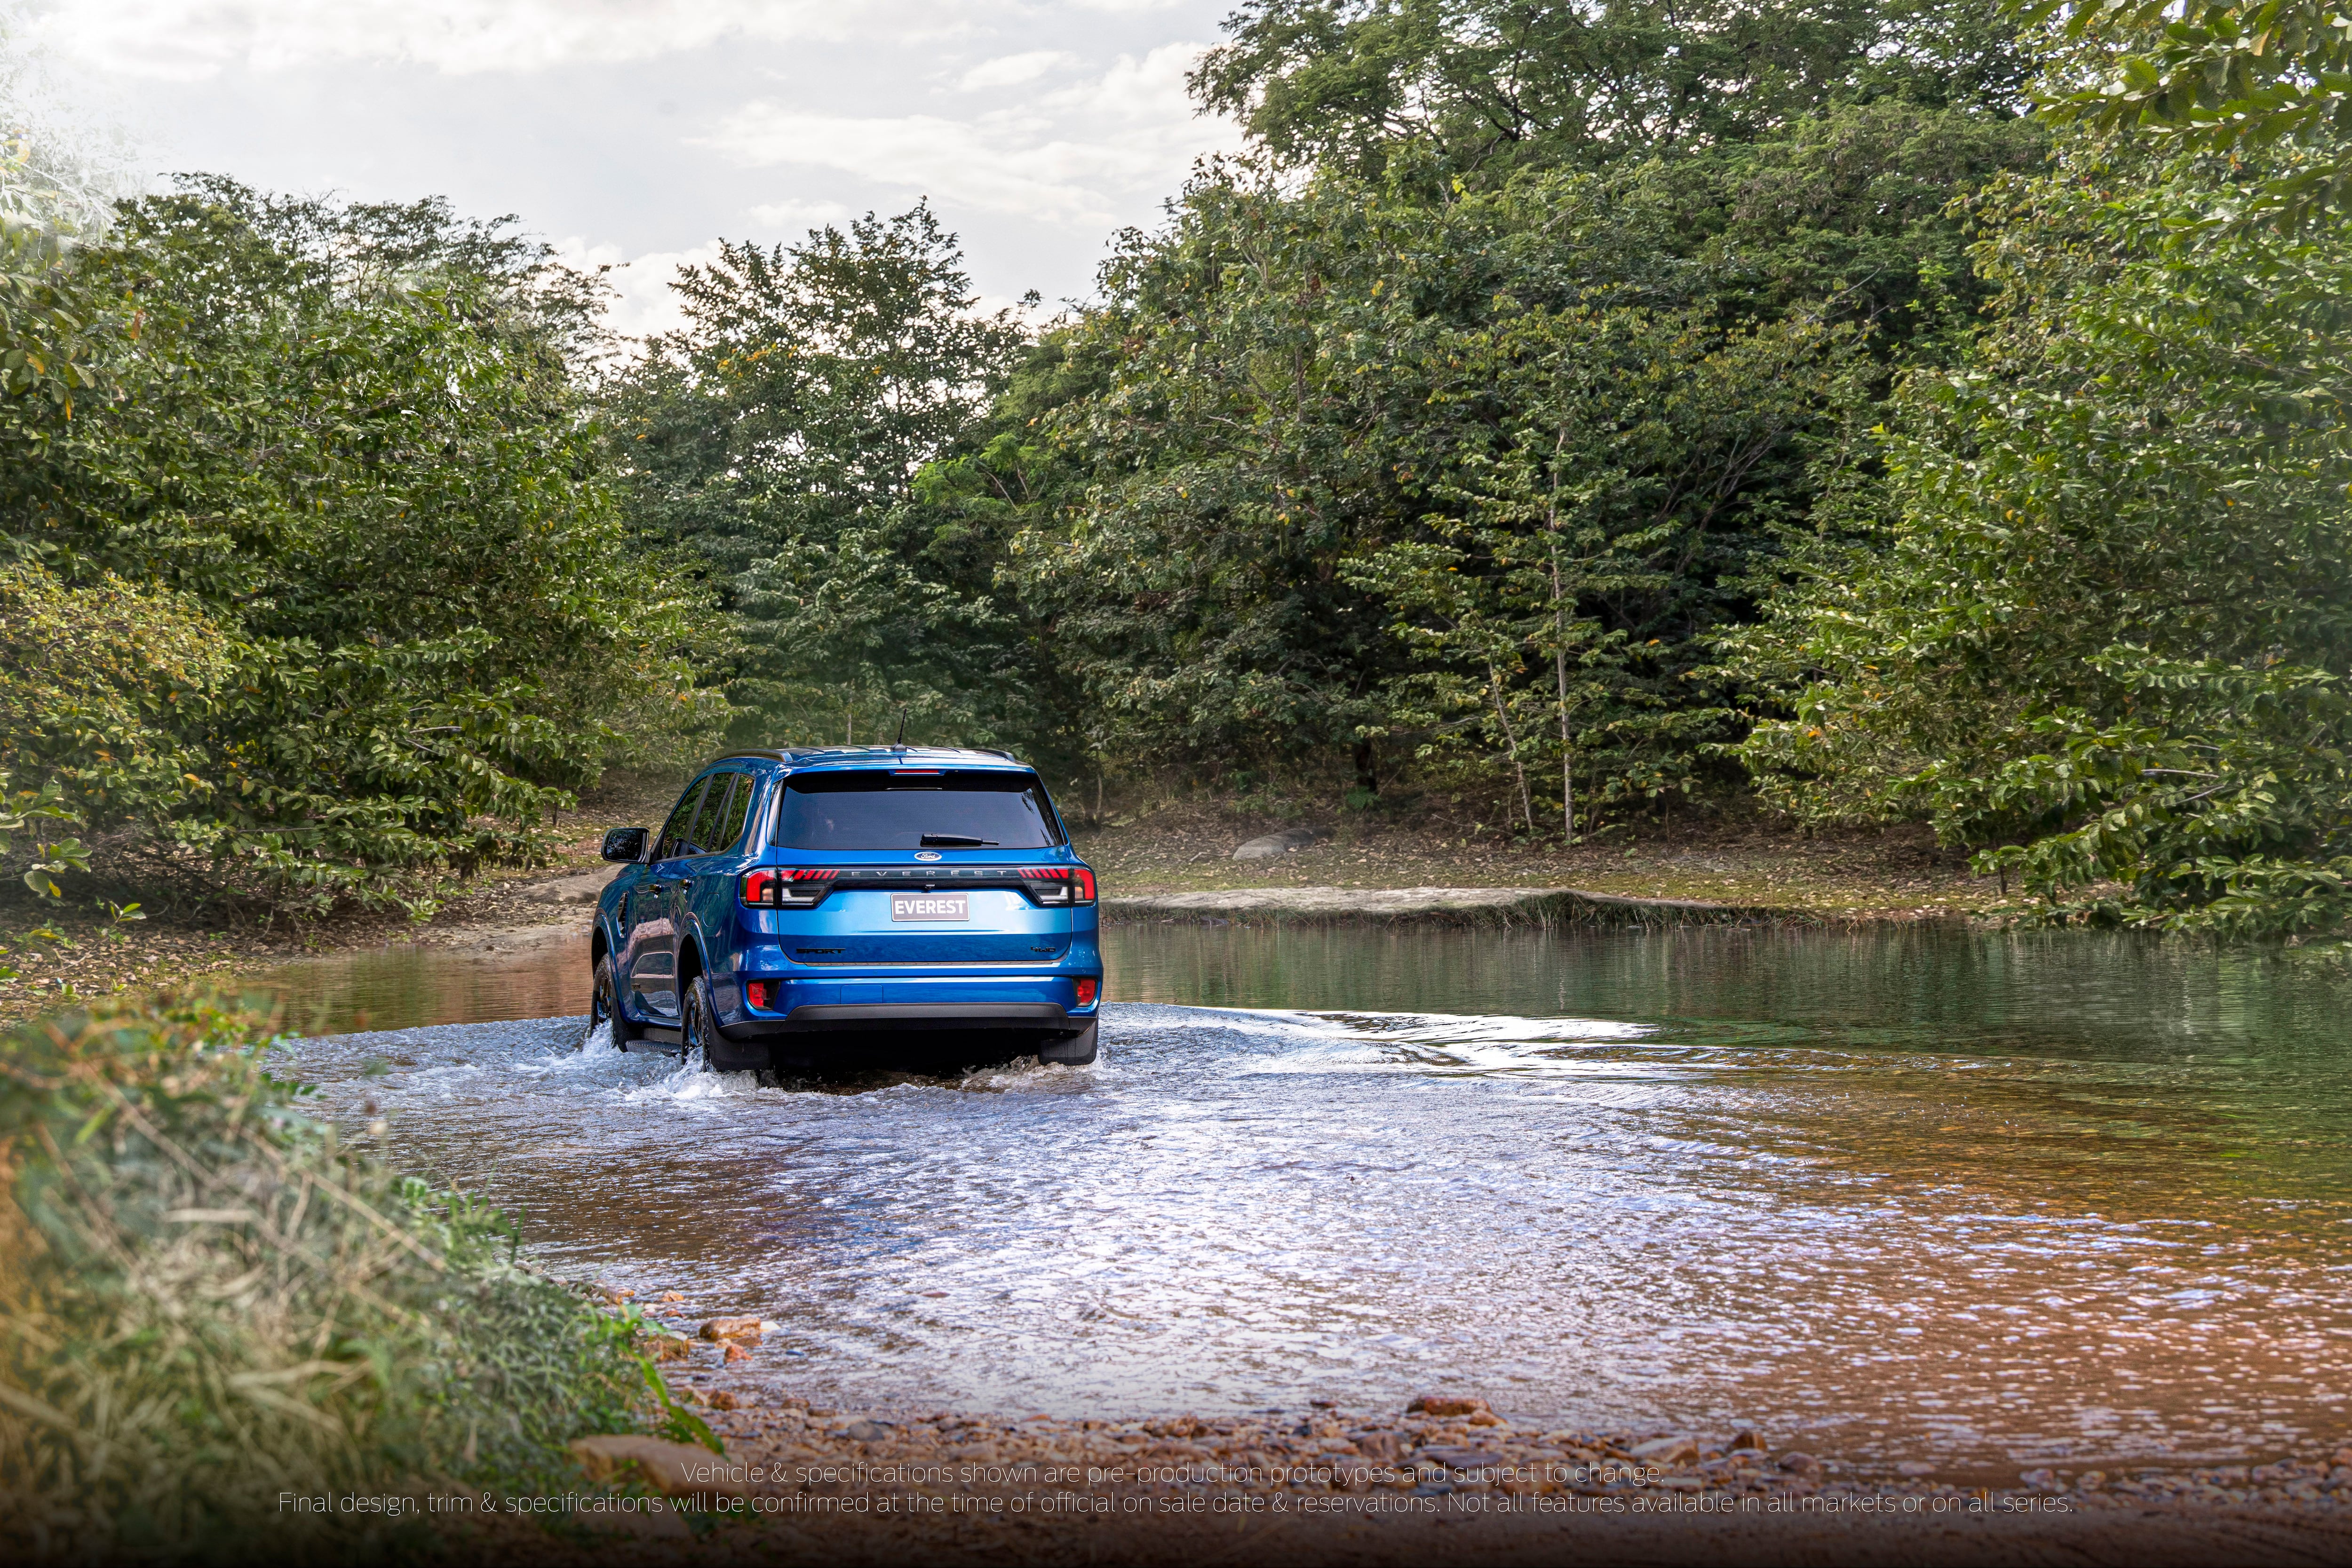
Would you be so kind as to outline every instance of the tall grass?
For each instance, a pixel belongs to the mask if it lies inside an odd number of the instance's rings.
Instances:
[[[425,1520],[285,1507],[288,1496],[423,1496],[431,1489],[521,1492],[578,1483],[562,1446],[571,1437],[682,1420],[633,1342],[634,1327],[515,1264],[511,1230],[493,1210],[394,1174],[339,1143],[332,1127],[304,1112],[304,1090],[268,1071],[255,1020],[203,1005],[67,1017],[17,1029],[0,1047],[0,1557],[48,1559],[358,1558],[403,1555],[430,1541]]]

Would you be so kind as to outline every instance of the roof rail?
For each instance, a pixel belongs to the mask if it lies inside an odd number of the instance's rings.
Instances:
[[[993,755],[1017,763],[1021,760],[1013,752],[1001,748],[965,746],[917,746],[879,744],[861,746],[854,745],[839,746],[740,749],[717,754],[703,765],[728,760],[772,760],[790,762],[802,758],[849,752],[963,752],[981,755]]]

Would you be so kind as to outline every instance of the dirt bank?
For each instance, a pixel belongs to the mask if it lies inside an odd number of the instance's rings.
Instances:
[[[1767,910],[1819,921],[1909,921],[1984,915],[2005,901],[1998,881],[1969,876],[1964,862],[1917,828],[1810,837],[1791,826],[1752,816],[1695,819],[1646,834],[1613,834],[1601,843],[1527,842],[1434,820],[1400,821],[1368,814],[1339,814],[1284,820],[1197,801],[1169,803],[1075,830],[1077,847],[1101,874],[1109,897],[1149,898],[1242,889],[1461,889],[1575,890],[1585,895]],[[1234,859],[1234,851],[1251,839],[1282,829],[1314,837],[1311,844],[1262,858]]]
[[[1139,921],[1213,919],[1251,923],[1412,923],[1454,926],[1605,926],[1651,924],[1723,924],[1811,918],[1803,910],[1604,894],[1577,889],[1426,887],[1378,889],[1312,887],[1243,888],[1104,898],[1101,910],[1105,921]]]

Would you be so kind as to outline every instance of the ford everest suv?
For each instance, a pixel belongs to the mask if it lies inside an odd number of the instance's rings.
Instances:
[[[646,1042],[699,1053],[712,1069],[739,1070],[806,1063],[818,1054],[874,1048],[898,1032],[987,1030],[1009,1056],[1033,1050],[1046,1062],[1082,1064],[1095,1059],[1102,978],[1095,875],[1072,851],[1063,824],[1035,772],[1003,752],[898,746],[734,752],[698,773],[658,833],[633,826],[606,833],[603,857],[625,866],[601,895],[593,940],[593,1027],[608,1023],[616,1045]]]

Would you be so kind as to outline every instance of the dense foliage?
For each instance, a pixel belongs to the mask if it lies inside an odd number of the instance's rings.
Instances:
[[[534,830],[609,763],[673,736],[692,715],[694,603],[644,570],[612,499],[567,360],[594,301],[575,279],[497,228],[455,223],[441,205],[351,207],[267,200],[223,181],[121,205],[109,234],[72,245],[20,226],[6,255],[0,416],[0,637],[11,656],[0,672],[0,763],[22,781],[54,784],[82,824],[169,869],[194,869],[301,908],[344,897],[418,899],[434,870],[531,854]]]
[[[465,1197],[392,1176],[304,1113],[301,1091],[268,1073],[248,1018],[198,1010],[70,1018],[16,1031],[0,1049],[0,1542],[18,1561],[248,1560],[259,1530],[285,1560],[353,1562],[425,1544],[419,1518],[281,1510],[280,1493],[421,1494],[576,1488],[579,1479],[564,1444],[580,1435],[658,1425],[699,1441],[709,1433],[672,1404],[634,1341],[635,1326],[509,1263],[515,1237],[500,1216]]]
[[[1559,9],[1514,5],[1267,5],[1248,8],[1195,83],[1207,101],[1245,110],[1259,151],[1202,172],[1163,232],[1127,237],[1104,271],[1102,304],[1049,335],[983,424],[917,490],[1006,540],[998,602],[1053,655],[1044,739],[1115,770],[1164,766],[1228,781],[1311,778],[1340,758],[1351,801],[1369,802],[1391,773],[1503,801],[1526,830],[1564,830],[1575,792],[1612,809],[1733,773],[1709,749],[1741,732],[1714,639],[1749,617],[1786,545],[1869,424],[1895,365],[1954,353],[1979,297],[1951,198],[2041,155],[2042,132],[2017,113],[2017,62],[1988,27],[1970,52],[1888,49],[1884,20],[1862,14],[1741,110],[1636,134],[1637,103],[1601,117],[1528,107],[1598,103],[1633,80],[1610,63],[1628,38],[1534,24]],[[1712,25],[1644,15],[1639,56],[1696,104],[1714,90],[1675,74],[1712,48]],[[1490,137],[1496,53],[1509,39],[1515,120],[1502,143]]]
[[[2053,72],[2046,109],[2053,117],[2113,131],[2135,130],[2171,146],[2260,154],[2265,166],[2262,181],[2236,190],[2215,216],[2255,216],[2292,226],[2352,210],[2352,158],[2345,151],[2352,133],[2352,22],[2336,0],[2260,0],[2254,4],[2159,0],[2040,0],[2026,11],[2039,20],[2063,14],[2065,37],[2094,45]]]
[[[609,392],[615,453],[640,526],[681,546],[680,563],[708,574],[739,617],[743,642],[730,670],[741,739],[772,742],[885,738],[903,722],[911,739],[985,739],[1007,726],[1024,730],[1019,674],[1005,668],[1006,623],[991,598],[993,552],[916,504],[915,485],[923,467],[949,451],[979,417],[1024,338],[1008,312],[979,317],[954,241],[921,205],[905,216],[816,230],[799,247],[724,244],[712,263],[686,268],[677,284],[688,324],[658,338]]]
[[[1988,195],[1978,264],[2003,286],[1993,321],[1965,364],[1915,378],[1890,443],[1890,482],[1872,502],[1884,522],[1855,546],[1832,551],[1750,650],[1810,677],[1792,720],[1762,726],[1747,748],[1776,795],[1799,809],[1823,816],[1923,815],[2054,905],[2105,916],[2262,931],[2331,926],[2352,910],[2352,774],[2344,679],[2352,673],[2352,549],[2345,502],[2352,475],[2352,261],[2339,235],[2207,224],[2267,175],[2261,166],[2152,166],[2132,152],[2075,145],[2049,176]]]

